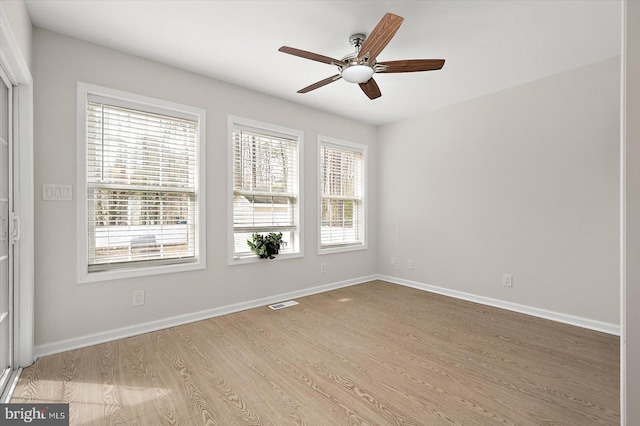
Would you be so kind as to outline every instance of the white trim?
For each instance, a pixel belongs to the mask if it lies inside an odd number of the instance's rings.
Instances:
[[[77,188],[76,192],[77,214],[77,283],[97,282],[126,278],[145,276],[206,269],[206,161],[206,111],[203,109],[104,87],[78,82],[77,87],[77,163],[78,167],[76,180]],[[198,121],[197,157],[198,181],[196,185],[196,196],[198,207],[196,214],[195,253],[196,261],[192,263],[187,263],[95,272],[87,272],[88,259],[87,238],[88,232],[86,196],[87,192],[86,169],[86,106],[89,98],[94,96],[115,99],[128,106],[135,108],[141,105],[152,112],[177,113],[183,118],[187,116]]]
[[[118,270],[118,269],[91,272],[87,272],[82,276],[78,276],[77,281],[80,284],[117,280],[127,278],[134,278],[138,277],[158,275],[206,269],[205,262],[196,261],[189,263],[178,263],[169,265],[153,266],[143,266],[136,268]],[[79,265],[78,273],[80,272],[81,262],[78,257]]]
[[[34,206],[33,131],[33,80],[27,64],[21,52],[2,4],[0,2],[0,63],[14,85],[14,145],[15,165],[14,174],[17,175],[14,202],[15,212],[20,218],[20,239],[14,247],[16,263],[14,270],[14,315],[15,319],[14,342],[14,358],[15,366],[25,367],[33,363],[34,327]]]
[[[240,257],[233,258],[233,263],[229,263],[229,266],[246,264],[261,263],[268,263],[276,261],[280,261],[292,259],[300,258],[304,257],[302,253],[296,253],[280,253],[273,259],[263,259],[254,254]]]
[[[286,300],[297,299],[311,295],[377,280],[381,280],[394,284],[431,292],[455,298],[513,311],[614,335],[619,335],[619,329],[617,325],[518,304],[480,296],[472,294],[383,275],[371,275],[361,277],[257,299],[172,317],[70,339],[36,346],[34,350],[36,358],[128,337],[229,314],[249,309],[265,306]]]
[[[620,91],[620,174],[620,230],[620,265],[620,319],[621,327],[620,350],[620,413],[621,425],[625,426],[627,422],[627,381],[626,377],[627,371],[627,334],[626,311],[626,274],[627,270],[626,251],[626,163],[627,129],[626,90],[627,86],[626,81],[627,75],[626,71],[627,63],[627,0],[621,2],[622,12],[621,35],[621,58]]]
[[[0,43],[0,61],[8,74],[13,80],[13,84],[24,84],[31,85],[33,81],[27,64],[23,57],[17,41],[11,29],[8,16],[0,2],[0,39],[3,43]]]
[[[14,194],[14,212],[20,219],[20,238],[14,247],[14,256],[18,252],[15,258],[18,263],[14,269],[14,279],[17,284],[18,288],[14,295],[17,317],[17,328],[15,336],[17,336],[15,361],[17,366],[24,367],[31,365],[33,361],[34,329],[34,243],[34,159],[33,136],[33,86],[29,84],[20,84],[14,88],[15,106],[17,103],[17,114],[14,114],[14,155],[15,175]]]
[[[98,86],[91,85],[84,83],[78,82],[78,88],[83,88],[87,93],[87,102],[105,104],[111,106],[128,109],[133,109],[152,114],[156,114],[165,116],[169,115],[173,118],[190,121],[197,120],[200,118],[197,111],[204,111],[192,107],[186,106],[163,100],[156,99],[121,91]],[[106,93],[111,91],[112,95]]]
[[[0,323],[6,321],[9,332],[9,341],[2,344],[8,343],[8,368],[0,381],[3,392],[2,397],[5,398],[10,387],[11,379],[16,373],[15,357],[16,353],[15,345],[17,340],[17,305],[15,295],[18,282],[14,271],[19,265],[19,261],[16,257],[17,252],[14,245],[13,236],[20,230],[14,228],[14,222],[16,217],[14,201],[18,191],[15,187],[14,170],[15,166],[14,149],[14,128],[16,124],[14,114],[18,107],[13,96],[15,88],[2,67],[0,67],[0,81],[7,89],[7,99],[9,107],[7,112],[8,124],[7,139],[2,141],[6,143],[8,164],[7,176],[8,180],[8,195],[6,199],[9,217],[8,224],[3,224],[8,227],[8,238],[6,239],[8,252],[7,256],[1,256],[0,260],[6,260],[7,266],[8,304],[8,312],[0,315]]]
[[[316,228],[317,236],[317,251],[318,255],[323,255],[354,251],[364,250],[368,249],[368,229],[369,225],[368,214],[368,198],[369,194],[368,175],[368,147],[362,144],[321,135],[317,135],[317,174],[316,178],[317,190],[317,224]],[[351,150],[354,152],[361,152],[363,157],[362,166],[362,180],[361,184],[363,185],[362,216],[361,231],[363,236],[361,244],[355,244],[326,248],[322,248],[321,241],[321,226],[322,221],[321,208],[322,203],[321,172],[321,150],[322,146],[327,146],[342,149]]]
[[[36,357],[40,357],[89,346],[141,334],[211,318],[259,307],[266,306],[286,300],[295,299],[315,294],[372,281],[376,279],[375,275],[361,277],[290,292],[219,307],[135,325],[56,342],[35,346]]]
[[[619,325],[566,314],[548,310],[486,297],[464,292],[431,285],[404,279],[383,275],[379,275],[377,279],[400,285],[464,300],[508,310],[567,324],[618,336],[620,335],[620,329]]]
[[[206,121],[206,110],[199,108],[181,104],[170,101],[150,97],[133,93],[110,88],[81,82],[77,82],[77,91],[85,95],[81,98],[86,106],[87,99],[93,95],[103,98],[115,99],[121,101],[123,105],[133,108],[139,107],[141,105],[147,107],[150,112],[158,112],[163,111],[164,113],[176,111],[184,114],[192,119],[197,118],[204,117],[203,121]],[[180,118],[185,118],[185,116],[180,116]]]
[[[369,249],[366,244],[353,244],[351,245],[338,246],[334,247],[321,249],[320,247],[318,250],[318,255],[323,256],[321,255],[326,255],[339,253],[357,251]]]
[[[0,397],[0,402],[4,404],[10,403],[21,374],[24,368],[20,367],[12,371],[8,380],[8,383],[4,393]]]
[[[331,147],[336,149],[349,150],[357,153],[366,151],[367,146],[363,144],[331,137],[323,135],[318,135],[318,144],[320,144]]]
[[[233,214],[233,162],[234,156],[233,145],[233,130],[238,127],[258,132],[264,132],[273,136],[297,139],[297,165],[298,171],[296,179],[297,193],[297,205],[295,221],[297,229],[297,238],[295,251],[278,255],[274,260],[285,260],[304,257],[304,132],[302,131],[232,115],[228,115],[227,124],[227,191],[227,210],[228,214],[227,233],[228,238],[227,253],[227,264],[230,266],[264,262],[269,260],[261,259],[257,256],[250,256],[234,257],[235,242],[234,237]]]

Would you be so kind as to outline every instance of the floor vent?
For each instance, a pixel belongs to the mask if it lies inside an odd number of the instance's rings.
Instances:
[[[292,301],[288,301],[270,305],[268,307],[273,310],[277,310],[288,307],[293,306],[298,304],[298,302],[291,300]]]

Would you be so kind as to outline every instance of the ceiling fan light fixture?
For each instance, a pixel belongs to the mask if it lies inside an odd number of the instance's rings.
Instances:
[[[374,74],[374,70],[370,66],[364,65],[353,65],[344,69],[341,74],[343,79],[351,83],[363,83],[369,80]]]

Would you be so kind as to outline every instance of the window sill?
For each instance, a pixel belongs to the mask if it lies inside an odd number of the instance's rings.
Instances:
[[[319,248],[318,255],[323,255],[330,254],[347,252],[365,250],[368,248],[366,244],[355,244],[353,245],[349,245],[327,248]]]
[[[303,253],[299,252],[294,253],[284,253],[276,255],[275,259],[264,259],[260,258],[256,255],[250,255],[239,257],[233,257],[228,260],[228,265],[231,266],[247,264],[266,262],[271,262],[275,261],[292,259],[299,258],[303,258]]]
[[[138,277],[158,275],[206,269],[206,262],[201,259],[195,262],[167,265],[144,267],[127,269],[111,270],[87,273],[86,270],[79,271],[78,282],[80,284]]]

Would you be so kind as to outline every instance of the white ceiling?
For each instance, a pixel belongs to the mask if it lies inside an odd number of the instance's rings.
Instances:
[[[376,125],[387,123],[585,65],[620,54],[621,4],[616,0],[526,1],[276,1],[64,0],[27,0],[27,6],[34,25],[201,74],[291,101]],[[406,18],[397,34],[379,56],[378,61],[424,58],[447,59],[441,71],[400,74],[377,74],[375,78],[382,92],[382,98],[370,101],[356,85],[341,80],[306,94],[296,94],[298,89],[337,73],[336,67],[277,52],[279,46],[286,45],[340,59],[352,50],[347,38],[358,31],[368,34],[387,11]]]

